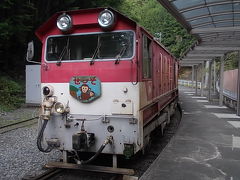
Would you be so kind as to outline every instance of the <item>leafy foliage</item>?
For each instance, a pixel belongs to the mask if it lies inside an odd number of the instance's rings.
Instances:
[[[0,111],[8,111],[20,106],[24,101],[23,95],[24,89],[23,91],[23,86],[20,85],[21,83],[13,81],[13,80],[8,77],[5,76],[3,77],[4,76],[0,77],[0,94],[1,92],[0,101]]]
[[[2,0],[0,3],[0,55],[1,58],[0,61],[1,72],[8,72],[8,74],[24,74],[25,57],[27,42],[34,39],[34,33],[35,29],[57,11],[69,10],[102,6],[116,6],[121,0],[110,1],[112,0],[94,0],[90,1],[86,0],[56,0],[52,1],[44,0],[39,1],[35,0]]]
[[[29,35],[32,31],[32,19],[35,9],[32,4],[25,0],[2,0],[0,3],[0,57],[1,57],[0,61],[1,71],[7,72],[10,74],[15,74],[18,70],[24,68],[24,56],[25,48],[24,44]]]
[[[227,53],[224,59],[224,71],[233,70],[238,68],[238,61],[239,63],[238,58],[239,58],[238,56],[238,52],[229,52],[231,53]],[[216,71],[217,77],[220,77],[220,73],[221,61],[220,57],[216,57],[218,58],[215,58],[216,64]]]
[[[152,34],[162,42],[176,57],[180,57],[183,52],[196,40],[187,33],[185,29],[155,0],[123,0],[122,4],[118,7],[120,11],[126,14],[145,28]]]
[[[228,70],[232,70],[238,68],[238,52],[233,52],[228,54],[227,54],[224,65],[225,69],[225,71]]]

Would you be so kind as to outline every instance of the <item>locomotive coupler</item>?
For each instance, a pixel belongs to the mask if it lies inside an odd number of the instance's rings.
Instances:
[[[94,155],[89,159],[85,161],[78,159],[77,160],[75,159],[77,163],[78,164],[83,164],[81,165],[86,164],[87,164],[95,160],[102,152],[106,146],[108,144],[112,144],[113,142],[113,138],[114,137],[110,136],[106,138],[104,142],[98,150],[95,155]]]
[[[72,137],[72,143],[73,149],[79,151],[83,151],[87,150],[90,146],[94,144],[95,140],[95,138],[94,133],[87,133],[87,132],[84,127],[84,119],[82,122],[81,129],[80,133],[74,134]]]
[[[72,143],[73,149],[79,151],[83,151],[87,150],[90,146],[94,144],[95,140],[95,138],[94,133],[89,133],[80,131],[82,132],[75,134],[73,134],[72,139]]]

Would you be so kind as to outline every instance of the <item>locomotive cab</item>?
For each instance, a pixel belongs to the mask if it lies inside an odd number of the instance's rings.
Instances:
[[[39,132],[37,142],[40,151],[49,152],[55,148],[63,151],[64,161],[68,163],[68,152],[74,154],[76,162],[82,164],[91,162],[101,153],[116,155],[124,155],[128,158],[144,148],[148,142],[150,133],[158,126],[164,127],[170,116],[175,110],[178,95],[177,86],[177,62],[171,54],[148,33],[133,21],[112,9],[99,8],[56,13],[35,32],[42,43],[41,79],[42,95],[42,110],[39,122]],[[82,152],[95,152],[94,156],[85,161],[78,155]]]

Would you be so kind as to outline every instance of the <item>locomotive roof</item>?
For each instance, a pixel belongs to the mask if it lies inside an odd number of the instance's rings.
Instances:
[[[133,20],[116,10],[112,8],[108,7],[102,7],[98,8],[84,9],[65,11],[62,11],[58,12],[53,15],[44,23],[37,29],[35,33],[39,39],[42,39],[48,30],[49,30],[54,27],[56,27],[56,23],[58,16],[64,13],[68,13],[70,15],[82,14],[83,15],[87,18],[87,22],[83,17],[83,21],[82,26],[85,22],[85,24],[98,24],[97,18],[89,18],[89,15],[92,13],[99,13],[105,9],[108,9],[114,12],[117,16],[122,18],[126,20],[130,23],[136,26],[138,26],[146,33],[157,43],[174,58],[177,59],[163,44],[158,41],[156,41],[152,35],[145,29]],[[88,19],[87,17],[88,15]]]
[[[82,18],[82,23],[78,21],[78,24],[81,23],[80,25],[87,24],[98,24],[98,22],[97,17],[89,17],[90,15],[94,13],[98,15],[99,13],[105,9],[108,9],[114,12],[118,17],[122,17],[123,19],[127,20],[131,23],[135,25],[136,25],[136,22],[124,15],[114,9],[107,7],[103,7],[99,8],[83,9],[76,10],[64,11],[62,11],[58,12],[53,15],[44,23],[36,30],[36,34],[39,39],[41,39],[46,32],[53,27],[56,27],[56,23],[57,19],[61,14],[66,13],[70,15],[75,15],[80,14],[84,16],[84,18]],[[88,19],[83,19],[86,18]]]

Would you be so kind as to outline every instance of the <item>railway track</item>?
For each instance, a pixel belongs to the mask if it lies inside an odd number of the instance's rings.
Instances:
[[[21,179],[23,180],[45,180],[50,179],[57,176],[57,174],[59,174],[63,172],[65,170],[61,169],[50,169],[41,174],[33,177],[34,176],[26,176]]]
[[[18,122],[3,126],[0,127],[0,134],[13,130],[19,128],[23,127],[37,123],[38,116],[34,116],[36,117],[31,118]]]
[[[122,180],[127,178],[129,180],[137,180],[137,177],[129,176],[114,173],[108,174],[110,173],[105,173],[89,172],[78,170],[54,169],[50,169],[41,174],[33,177],[31,176],[26,176],[21,180],[57,180],[61,179],[76,180],[76,179],[81,180],[100,180],[98,179],[105,180]]]

